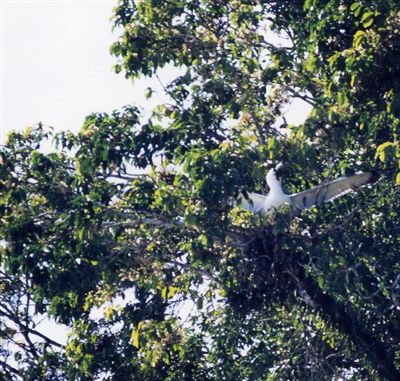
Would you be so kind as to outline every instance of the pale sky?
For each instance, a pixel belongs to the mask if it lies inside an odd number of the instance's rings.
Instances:
[[[117,32],[112,35],[110,18],[113,7],[118,3],[114,0],[53,0],[49,1],[37,0],[1,0],[1,82],[0,141],[4,141],[7,132],[13,129],[22,129],[40,121],[57,129],[79,131],[85,116],[95,111],[102,112],[110,112],[127,104],[144,105],[144,89],[149,86],[158,87],[157,81],[147,79],[133,82],[125,79],[123,74],[116,75],[111,68],[117,60],[109,54],[109,46],[117,39]],[[151,103],[157,104],[161,99],[156,97]],[[164,76],[171,74],[164,71]]]

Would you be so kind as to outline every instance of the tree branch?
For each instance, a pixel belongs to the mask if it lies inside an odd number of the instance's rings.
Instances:
[[[349,311],[345,306],[324,292],[313,278],[306,276],[303,270],[299,277],[299,283],[311,298],[317,309],[353,341],[353,342],[362,352],[378,372],[382,378],[392,381],[400,380],[400,372],[396,367],[393,353],[386,351],[383,343],[364,328],[354,312]]]
[[[5,362],[1,360],[0,361],[0,366],[1,366],[18,377],[22,379],[22,377],[18,369],[15,368]]]
[[[125,221],[112,221],[103,223],[103,228],[124,227],[137,227],[138,225],[145,224],[151,225],[165,230],[174,229],[180,230],[185,229],[189,232],[197,233],[202,230],[202,226],[192,226],[185,223],[181,220],[176,219],[172,221],[164,218],[159,215],[154,215],[147,212],[140,212],[145,215],[133,212],[122,212],[114,209],[110,209],[104,212],[109,213],[119,216],[118,217],[129,219]],[[247,235],[234,230],[230,230],[225,233],[230,240],[229,245],[236,248],[241,249],[245,248],[247,244]]]
[[[178,262],[178,261],[166,258],[154,257],[156,256],[149,254],[151,253],[146,253],[147,257],[149,257],[153,260],[159,260],[164,263],[168,265],[179,266],[185,268],[202,276],[208,279],[219,286],[225,289],[225,285],[223,284],[215,277],[209,272],[205,270],[198,268],[194,267],[186,262]],[[122,248],[123,250],[136,251],[140,251],[141,248],[133,245],[121,242],[117,242],[109,240],[103,240],[102,242],[109,246],[116,248]],[[136,256],[135,259],[139,262],[147,264],[146,258],[143,256]]]
[[[32,334],[38,337],[39,337],[48,343],[61,349],[65,349],[65,346],[53,340],[41,333],[27,326],[21,322],[19,318],[6,309],[6,311],[4,311],[5,307],[1,305],[2,309],[1,311],[0,309],[0,313],[4,316],[9,319],[13,322],[21,329],[21,333],[23,334],[29,345],[34,347],[34,345],[31,341],[26,335],[28,334]]]

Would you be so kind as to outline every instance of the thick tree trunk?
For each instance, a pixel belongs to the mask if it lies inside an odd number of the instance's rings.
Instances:
[[[375,337],[363,327],[358,317],[353,313],[347,309],[344,305],[322,291],[317,282],[303,273],[299,278],[299,282],[303,288],[311,298],[312,301],[317,309],[345,334],[350,338],[360,351],[364,354],[371,364],[378,372],[382,379],[393,381],[400,380],[400,370],[395,367],[393,353],[388,352],[380,340]]]

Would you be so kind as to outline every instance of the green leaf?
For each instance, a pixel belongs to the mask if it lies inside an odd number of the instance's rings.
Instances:
[[[361,19],[364,28],[367,28],[373,24],[374,20],[374,13],[371,11],[367,11],[362,15]]]
[[[353,87],[354,87],[356,80],[357,77],[356,74],[353,74],[351,77],[350,86]]]
[[[354,9],[353,13],[355,17],[359,17],[359,15],[360,15],[363,8],[364,8],[361,4],[357,4],[360,6],[354,8]]]
[[[164,287],[161,292],[161,296],[163,300],[167,300],[168,298],[167,299],[168,290],[168,286],[166,287]]]
[[[81,241],[83,241],[85,237],[85,228],[83,227],[77,230],[77,238]]]
[[[348,103],[348,98],[346,93],[342,91],[338,95],[338,105],[341,107],[345,107],[347,106],[349,102]]]
[[[142,326],[143,322],[139,322],[138,324],[132,332],[131,335],[131,341],[133,346],[137,348],[139,348],[140,345],[139,340],[139,334],[141,326]]]
[[[396,184],[399,185],[400,185],[400,171],[398,174],[397,172],[396,179]]]
[[[275,138],[272,137],[268,139],[267,147],[269,154],[269,158],[272,159],[273,159],[275,152],[276,147],[276,143]]]
[[[364,22],[363,24],[364,28],[367,28],[371,26],[374,22],[374,18],[373,18],[369,19],[370,20]]]
[[[360,3],[359,2],[355,2],[351,4],[350,9],[350,10],[354,12],[356,9],[360,7]]]
[[[105,148],[104,146],[102,150],[101,157],[102,161],[107,161],[109,157],[109,147],[105,146]]]
[[[108,305],[110,306],[105,307],[104,311],[103,311],[105,319],[105,320],[109,321],[113,316],[115,311],[113,306],[112,305]]]
[[[145,98],[148,99],[152,97],[153,93],[154,92],[152,88],[148,87],[147,87],[145,91]]]
[[[161,298],[162,296],[163,300],[167,300],[173,297],[176,293],[180,291],[180,289],[179,287],[171,286],[167,286],[163,288],[161,292]]]
[[[341,53],[339,52],[335,52],[332,56],[328,58],[328,60],[329,66],[331,70],[333,69],[334,65]]]
[[[186,213],[184,217],[184,221],[186,225],[195,225],[197,222],[197,216],[194,214],[189,212],[187,213]]]
[[[392,142],[386,142],[378,146],[376,151],[375,158],[377,158],[383,162],[386,162],[388,159],[389,158],[394,155],[394,143]]]
[[[365,35],[365,31],[359,30],[354,34],[353,41],[353,46],[355,47],[359,47],[363,40]]]
[[[207,235],[206,234],[202,234],[198,237],[198,241],[204,246],[207,247],[209,243],[209,239]]]
[[[312,0],[306,0],[304,1],[304,5],[303,7],[304,11],[306,11],[310,9],[313,2]]]

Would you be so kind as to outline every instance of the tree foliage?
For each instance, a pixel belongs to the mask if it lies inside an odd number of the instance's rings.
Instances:
[[[246,380],[399,379],[400,375],[400,145],[400,7],[398,1],[290,0],[120,0],[114,11],[113,22],[122,34],[110,49],[117,61],[114,69],[128,77],[157,76],[162,67],[180,67],[180,75],[163,87],[169,99],[146,116],[133,104],[111,114],[99,113],[88,115],[79,134],[53,132],[40,125],[22,132],[13,132],[0,150],[0,238],[1,242],[0,303],[0,380]],[[378,183],[293,219],[290,210],[281,209],[275,216],[261,217],[231,206],[239,192],[254,191],[265,192],[265,164],[270,167],[280,161],[290,163],[290,172],[284,182],[288,191],[297,192],[328,178],[374,169],[381,173]],[[58,343],[38,328],[38,320],[45,316],[69,327],[67,343]],[[291,125],[287,120],[287,111],[296,100],[312,109],[303,124]],[[50,153],[41,148],[46,140],[53,139],[58,149]]]

